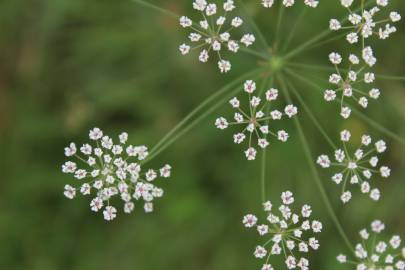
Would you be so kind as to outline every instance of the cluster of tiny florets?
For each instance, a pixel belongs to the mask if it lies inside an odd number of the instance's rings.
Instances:
[[[345,103],[345,97],[355,100],[361,107],[366,108],[368,105],[368,98],[377,99],[380,95],[380,91],[378,88],[364,89],[365,84],[373,83],[375,79],[374,73],[365,70],[376,65],[377,59],[375,56],[371,45],[366,42],[370,37],[377,35],[381,39],[387,39],[392,33],[396,32],[396,28],[390,24],[400,21],[401,17],[399,13],[394,11],[389,14],[388,18],[377,18],[381,12],[381,8],[385,7],[389,4],[389,0],[376,0],[376,4],[369,9],[365,9],[363,1],[360,7],[360,14],[356,13],[352,8],[354,0],[341,0],[341,5],[347,9],[350,13],[348,19],[350,25],[346,26],[336,19],[331,19],[329,23],[329,27],[331,31],[346,30],[350,31],[346,36],[347,41],[352,44],[360,43],[361,47],[362,59],[365,63],[360,65],[361,60],[354,54],[350,54],[349,60],[351,64],[347,69],[345,78],[342,70],[338,68],[342,61],[341,54],[334,52],[330,53],[329,59],[336,68],[337,73],[331,75],[329,79],[330,83],[337,85],[337,89],[326,89],[324,96],[325,100],[330,101],[335,100],[337,96],[337,92],[341,93],[340,103],[341,111],[340,113],[342,117],[347,118],[351,115],[351,109],[349,105]],[[356,66],[359,68],[351,69]]]
[[[351,44],[361,43],[363,49],[365,46],[365,40],[374,36],[378,36],[379,39],[386,39],[393,33],[397,31],[396,27],[390,24],[395,23],[401,20],[401,15],[395,11],[390,12],[388,16],[384,17],[380,15],[382,11],[381,9],[389,5],[389,0],[376,0],[376,4],[369,9],[365,9],[363,5],[361,8],[360,13],[353,11],[352,8],[354,0],[341,0],[341,5],[346,8],[349,12],[348,20],[349,24],[348,25],[342,24],[338,19],[331,19],[329,23],[329,28],[334,31],[343,30],[350,32],[346,35],[346,40]]]
[[[336,73],[331,74],[329,78],[329,82],[334,85],[334,89],[328,89],[324,91],[324,99],[329,102],[337,100],[340,104],[340,115],[346,119],[350,117],[352,110],[349,104],[349,100],[359,104],[363,108],[367,108],[369,102],[369,98],[374,99],[378,99],[380,95],[380,89],[367,86],[374,83],[376,77],[374,73],[366,69],[371,67],[375,64],[375,59],[372,51],[370,47],[366,47],[363,51],[362,56],[362,60],[354,54],[350,54],[348,58],[349,64],[347,69],[343,69],[339,68],[343,61],[342,56],[338,53],[334,52],[330,53],[329,58],[330,62],[335,66]]]
[[[226,129],[230,126],[236,125],[240,125],[244,128],[239,132],[233,135],[233,139],[236,144],[242,144],[245,140],[248,141],[248,148],[245,152],[246,158],[249,160],[256,160],[257,151],[254,145],[256,142],[258,146],[263,149],[269,146],[268,135],[272,136],[283,142],[287,142],[289,135],[285,130],[280,130],[276,132],[271,131],[269,127],[269,121],[276,121],[280,120],[285,116],[290,118],[296,115],[298,111],[297,107],[290,104],[285,107],[283,112],[278,110],[273,110],[268,112],[267,108],[273,101],[277,100],[279,93],[278,89],[271,88],[265,92],[265,97],[260,97],[253,94],[256,92],[256,82],[249,80],[244,83],[244,90],[248,95],[248,108],[246,109],[242,108],[241,103],[238,98],[234,97],[229,102],[230,104],[236,111],[234,115],[234,120],[230,122],[225,118],[221,117],[216,120],[215,124],[217,128],[222,130]]]
[[[192,50],[201,50],[199,56],[199,61],[204,63],[208,62],[211,53],[217,55],[219,59],[218,64],[221,73],[225,73],[231,70],[231,63],[223,58],[221,53],[224,49],[237,54],[241,45],[248,47],[252,45],[255,41],[255,36],[252,34],[244,34],[240,40],[236,40],[231,37],[231,31],[238,28],[243,24],[243,20],[237,16],[231,19],[226,16],[235,9],[234,1],[230,0],[225,1],[222,7],[224,11],[224,14],[217,15],[220,13],[220,8],[214,3],[209,3],[204,0],[195,0],[193,3],[193,8],[201,13],[202,17],[202,20],[198,22],[193,22],[189,17],[185,16],[180,17],[180,25],[184,28],[188,28],[192,31],[189,35],[189,40],[194,45],[182,44],[179,48],[181,54],[186,55]]]
[[[152,182],[158,177],[169,178],[171,173],[171,165],[166,165],[159,170],[150,169],[146,172],[142,172],[140,162],[144,160],[148,155],[148,150],[146,146],[140,146],[126,145],[129,136],[125,132],[119,135],[118,143],[114,143],[111,137],[105,136],[99,128],[90,129],[89,137],[94,143],[94,145],[84,144],[78,149],[75,143],[71,143],[65,150],[65,156],[71,158],[75,158],[85,166],[84,168],[79,168],[76,162],[70,161],[65,162],[62,166],[63,173],[72,174],[77,180],[79,188],[76,188],[70,185],[65,185],[64,195],[70,199],[75,198],[77,191],[86,196],[92,196],[90,207],[92,211],[97,212],[104,208],[103,213],[104,219],[109,221],[114,219],[117,214],[117,209],[110,203],[114,197],[119,197],[124,203],[123,211],[130,214],[134,209],[135,205],[133,201],[144,200],[144,212],[153,212],[153,199],[162,197],[163,193],[162,189],[155,186]]]
[[[338,263],[355,265],[357,270],[405,270],[405,247],[403,247],[401,252],[401,237],[398,235],[391,236],[390,240],[382,240],[378,239],[379,235],[384,231],[385,227],[384,223],[379,220],[376,220],[371,223],[371,231],[364,229],[360,231],[361,243],[357,244],[353,255],[354,259],[348,259],[346,255],[341,254],[337,257]]]
[[[319,2],[320,1],[314,0],[304,0],[304,4],[310,7],[315,8],[318,6]],[[266,8],[270,8],[275,4],[275,0],[260,0],[262,1],[262,5]],[[295,0],[282,0],[282,3],[285,7],[291,7],[295,4]]]
[[[250,214],[244,216],[243,221],[244,226],[248,228],[255,228],[259,235],[266,238],[263,244],[256,247],[254,252],[254,256],[259,259],[266,259],[261,270],[273,270],[273,266],[269,263],[272,257],[280,256],[284,256],[285,262],[288,269],[294,269],[299,268],[303,270],[309,269],[309,263],[308,259],[304,257],[312,250],[318,250],[320,245],[318,240],[310,234],[316,234],[322,232],[323,226],[320,221],[310,219],[312,212],[311,206],[304,204],[296,214],[292,206],[295,200],[292,192],[286,191],[281,194],[282,204],[278,209],[274,209],[273,205],[269,200],[262,205],[267,216],[267,220],[266,224],[259,224],[257,216]]]
[[[340,170],[332,176],[332,180],[337,184],[342,186],[341,200],[346,203],[352,198],[352,194],[349,190],[349,185],[358,185],[362,193],[369,194],[370,198],[376,201],[380,199],[380,191],[376,188],[372,189],[369,181],[374,174],[378,174],[382,177],[385,178],[389,177],[391,172],[390,168],[386,166],[382,166],[378,169],[378,165],[379,159],[376,155],[385,152],[387,148],[386,143],[382,140],[376,142],[372,145],[372,138],[368,135],[363,135],[361,138],[361,146],[352,154],[349,153],[347,144],[351,138],[351,134],[348,130],[341,131],[341,140],[343,143],[343,149],[339,149],[335,150],[335,162],[332,162],[328,155],[322,155],[318,157],[317,163],[323,168],[328,168],[333,167]]]

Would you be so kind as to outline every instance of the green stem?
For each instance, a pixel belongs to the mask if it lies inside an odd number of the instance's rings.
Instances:
[[[249,48],[243,47],[242,46],[239,50],[245,53],[261,58],[264,60],[268,61],[270,58],[270,56],[260,52],[258,52]]]
[[[398,76],[390,75],[376,74],[376,77],[380,79],[390,80],[394,80],[405,81],[405,76]]]
[[[181,121],[168,133],[151,149],[150,154],[146,160],[148,161],[155,157],[157,153],[159,153],[163,150],[160,148],[165,148],[175,141],[171,137],[179,138],[175,133],[185,126],[184,129],[187,129],[186,123],[201,112],[207,110],[207,106],[209,108],[210,103],[216,100],[222,95],[237,85],[242,81],[251,77],[262,71],[261,69],[257,69],[248,73],[229,83],[211,95],[192,111]]]
[[[284,11],[285,10],[284,5],[280,5],[280,9],[278,15],[276,27],[275,38],[275,49],[278,48],[278,45],[280,41],[280,35],[281,23],[283,19]]]
[[[261,172],[261,196],[262,202],[263,204],[266,200],[266,163],[267,151],[264,149],[262,152]]]
[[[175,135],[166,142],[157,150],[151,155],[149,156],[148,161],[149,161],[155,157],[180,138],[188,132],[212,113],[219,107],[225,103],[226,101],[239,92],[242,91],[242,88],[238,87],[237,88],[220,100],[210,107],[202,114],[200,116],[190,123]]]
[[[325,130],[322,127],[319,122],[309,108],[305,102],[302,97],[296,89],[292,84],[293,83],[288,82],[289,87],[292,91],[301,104],[302,106],[309,116],[313,123],[324,137],[325,139],[336,151],[337,147],[332,140],[327,134]]]
[[[271,54],[267,51],[270,46],[269,45],[266,39],[263,34],[260,30],[256,23],[250,18],[252,17],[248,15],[244,4],[242,0],[237,0],[239,7],[240,5],[240,10],[242,14],[247,22],[251,27],[255,33],[256,33],[258,38],[262,44],[268,55],[270,55]]]
[[[168,10],[164,9],[160,7],[150,3],[146,1],[140,0],[132,0],[132,1],[142,5],[144,6],[160,12],[165,14],[174,18],[178,18],[181,17],[177,14]]]
[[[301,52],[305,50],[309,47],[314,43],[324,37],[331,33],[332,32],[328,29],[326,30],[325,30],[311,39],[310,39],[302,44],[302,45],[291,51],[284,56],[284,59],[289,59],[293,57]]]
[[[289,46],[297,30],[299,25],[300,25],[301,21],[306,13],[307,8],[303,8],[299,15],[300,16],[296,19],[293,27],[289,34],[289,35],[283,47],[282,51],[283,53],[290,48],[289,47]]]
[[[267,149],[263,149],[262,152],[261,172],[261,196],[262,202],[263,204],[266,200],[266,169],[267,161],[266,163],[267,157]],[[270,87],[273,83],[273,77],[271,77],[269,83]],[[270,109],[270,104],[266,109],[266,115],[267,115]],[[266,120],[266,124],[268,124],[270,120]],[[263,88],[264,90],[266,87],[266,83]],[[262,95],[264,91],[260,91],[263,92],[259,95],[261,96]],[[267,140],[267,135],[265,137]]]

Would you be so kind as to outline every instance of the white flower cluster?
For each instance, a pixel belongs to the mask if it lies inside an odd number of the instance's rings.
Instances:
[[[375,59],[370,47],[366,47],[363,51],[362,58],[365,63],[361,65],[359,57],[353,54],[349,55],[348,59],[350,63],[349,69],[340,69],[339,66],[343,61],[342,57],[339,53],[333,52],[329,55],[329,59],[332,64],[335,65],[336,73],[331,74],[328,81],[335,86],[334,89],[328,89],[324,91],[324,99],[329,102],[333,101],[337,99],[340,103],[341,111],[340,113],[342,117],[346,119],[350,117],[352,109],[347,104],[346,99],[353,100],[363,108],[367,108],[369,102],[369,98],[374,99],[378,99],[380,95],[380,89],[369,87],[366,92],[362,89],[375,81],[375,73],[365,70],[375,64]]]
[[[400,21],[401,17],[399,13],[394,11],[389,14],[388,18],[375,19],[381,12],[381,8],[385,7],[389,4],[389,0],[376,0],[376,4],[369,9],[365,9],[363,0],[361,3],[360,10],[360,14],[354,12],[352,8],[354,0],[340,0],[342,6],[346,8],[349,12],[348,21],[350,25],[343,25],[338,19],[331,19],[329,23],[329,27],[332,31],[347,30],[350,32],[346,35],[346,40],[351,44],[361,43],[362,60],[365,62],[364,66],[352,71],[352,67],[360,64],[359,58],[352,53],[349,58],[350,64],[345,78],[342,78],[342,74],[337,67],[341,62],[342,58],[340,54],[334,52],[329,55],[330,60],[336,67],[337,73],[330,76],[329,81],[339,87],[334,90],[326,89],[324,97],[327,101],[333,101],[336,97],[336,92],[340,91],[342,93],[340,102],[341,104],[341,116],[347,118],[351,115],[351,110],[349,106],[344,106],[343,103],[345,97],[353,98],[361,107],[365,108],[369,105],[367,96],[373,99],[377,99],[380,95],[380,89],[373,88],[366,93],[358,87],[359,83],[371,84],[375,79],[374,73],[365,71],[366,66],[373,67],[377,61],[371,46],[366,44],[366,40],[373,36],[377,35],[381,39],[387,39],[392,33],[396,32],[396,28],[390,24]],[[357,84],[354,88],[352,84]]]
[[[356,245],[354,253],[355,261],[348,260],[346,255],[340,254],[337,258],[338,262],[345,264],[349,264],[356,265],[356,270],[395,270],[393,269],[401,270],[405,270],[405,247],[403,247],[401,252],[401,238],[397,235],[392,236],[389,241],[378,240],[378,235],[384,231],[385,227],[384,223],[379,220],[376,220],[371,223],[371,233],[366,228],[360,231],[361,242]]]
[[[255,41],[255,36],[252,34],[244,34],[240,40],[232,39],[230,32],[243,24],[243,20],[239,17],[227,18],[228,14],[236,8],[233,0],[226,0],[223,5],[224,14],[218,15],[219,9],[215,3],[208,3],[204,0],[195,0],[192,7],[202,13],[203,20],[196,23],[186,16],[180,17],[180,25],[184,28],[188,28],[192,31],[189,35],[189,40],[193,43],[193,47],[185,43],[179,46],[181,54],[185,55],[194,49],[201,49],[199,56],[199,61],[205,63],[209,60],[209,56],[211,51],[219,57],[218,66],[222,74],[231,70],[231,63],[227,60],[223,59],[220,52],[226,49],[231,52],[236,53],[239,51],[241,44],[247,47],[251,46]]]
[[[267,122],[281,120],[285,116],[290,118],[296,115],[298,111],[294,105],[287,105],[284,109],[284,113],[278,110],[274,110],[266,113],[269,105],[278,98],[278,90],[273,88],[269,89],[265,94],[265,99],[263,102],[261,97],[253,95],[256,90],[256,83],[251,80],[247,80],[244,84],[244,91],[249,95],[249,108],[246,110],[242,109],[240,100],[235,97],[229,102],[236,111],[234,115],[234,121],[230,122],[225,118],[221,117],[216,120],[215,124],[217,128],[223,130],[232,125],[241,125],[245,128],[240,132],[233,135],[235,144],[240,144],[248,139],[249,146],[245,153],[247,160],[255,160],[257,152],[253,144],[253,139],[257,140],[258,146],[263,149],[269,145],[269,141],[267,140],[267,136],[270,135],[283,142],[287,141],[289,136],[287,132],[283,130],[280,130],[276,133],[271,131]]]
[[[343,30],[348,30],[349,32],[346,36],[346,40],[351,44],[361,43],[364,49],[365,40],[376,35],[380,39],[386,39],[393,33],[397,31],[396,27],[390,24],[395,23],[401,20],[401,15],[395,11],[390,12],[389,16],[382,18],[377,18],[381,12],[381,9],[385,7],[389,4],[389,0],[376,0],[376,5],[367,10],[365,9],[363,4],[359,14],[351,10],[354,0],[341,0],[341,4],[349,11],[348,21],[350,24],[346,26],[336,19],[331,19],[329,23],[329,28],[334,31]]]
[[[280,207],[275,211],[271,202],[268,201],[263,204],[264,210],[267,215],[267,224],[258,224],[258,219],[255,215],[249,214],[243,217],[243,225],[248,228],[255,228],[260,236],[267,237],[265,243],[256,247],[254,254],[255,257],[260,259],[267,258],[261,270],[273,270],[273,266],[269,263],[271,256],[285,256],[285,263],[288,269],[294,269],[299,268],[303,270],[309,269],[309,261],[304,256],[310,252],[310,249],[317,251],[320,245],[317,239],[311,236],[312,233],[316,234],[321,232],[323,227],[322,223],[316,220],[311,220],[312,208],[308,205],[303,205],[298,213],[294,213],[291,208],[294,201],[293,195],[289,190],[281,194],[282,203]]]
[[[135,205],[133,201],[144,200],[144,212],[153,212],[153,199],[162,197],[163,193],[162,189],[155,186],[152,182],[159,177],[168,178],[171,173],[171,165],[166,165],[157,171],[152,169],[142,173],[140,161],[144,160],[148,155],[148,150],[146,146],[138,146],[126,145],[129,136],[125,132],[119,135],[119,143],[116,145],[110,137],[103,135],[103,132],[98,128],[90,129],[89,138],[94,142],[94,146],[87,144],[83,144],[78,150],[75,143],[71,143],[65,150],[65,156],[71,158],[75,158],[86,166],[85,170],[77,167],[79,166],[73,161],[66,161],[62,166],[62,172],[73,175],[79,183],[78,191],[83,195],[93,195],[90,205],[92,211],[97,212],[105,206],[103,213],[104,219],[109,221],[115,219],[118,210],[110,204],[113,197],[119,197],[124,203],[124,213],[131,213],[134,209]],[[71,200],[76,196],[76,188],[70,185],[65,185],[64,195]],[[136,162],[130,162],[131,159],[136,159]]]
[[[385,142],[382,140],[375,142],[373,147],[369,148],[372,144],[372,138],[368,135],[363,135],[361,139],[361,146],[350,156],[347,145],[351,138],[351,134],[348,130],[341,131],[341,140],[343,143],[343,149],[337,149],[334,154],[336,162],[332,162],[327,155],[322,155],[318,157],[317,162],[322,168],[327,168],[334,167],[339,168],[339,172],[332,176],[332,181],[339,185],[342,184],[342,190],[341,199],[343,203],[349,202],[352,197],[352,193],[348,190],[348,184],[359,185],[362,193],[369,194],[370,198],[376,201],[380,199],[380,192],[377,188],[373,189],[371,187],[369,181],[374,174],[378,174],[385,178],[389,177],[391,172],[390,168],[386,166],[381,166],[378,170],[377,168],[379,160],[376,154],[380,154],[386,151],[387,147]]]
[[[315,8],[318,6],[319,2],[320,1],[314,0],[304,0],[304,4],[310,7]],[[270,8],[274,5],[275,1],[276,0],[260,0],[262,1],[262,5],[266,8]],[[295,0],[282,0],[282,4],[286,7],[290,7],[294,5],[295,4]]]

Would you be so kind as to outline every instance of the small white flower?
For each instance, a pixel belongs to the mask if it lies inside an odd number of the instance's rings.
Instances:
[[[267,254],[267,252],[265,248],[261,246],[257,246],[255,250],[254,255],[257,258],[264,258]]]
[[[191,48],[190,46],[186,44],[183,44],[179,46],[179,51],[180,51],[182,55],[185,55],[189,53]]]
[[[344,255],[341,254],[337,256],[337,260],[339,263],[343,263],[342,264],[347,262],[347,257]]]
[[[68,199],[73,199],[76,195],[76,189],[73,187],[69,185],[65,185],[64,189],[64,193],[65,197],[70,198]]]
[[[297,107],[296,107],[293,105],[287,105],[285,108],[285,112],[288,116],[290,118],[294,116],[298,113],[298,111]]]
[[[327,101],[332,101],[336,99],[336,92],[333,90],[325,90],[324,95],[324,99]]]
[[[345,191],[347,192],[343,192],[341,196],[341,201],[344,203],[346,203],[350,201],[352,197],[352,195],[350,191]]]
[[[221,117],[217,119],[216,120],[215,124],[217,128],[222,130],[226,129],[229,125],[226,119],[222,117]]]
[[[340,29],[341,29],[341,23],[336,19],[331,19],[329,22],[329,26],[330,30],[336,31]]]
[[[165,165],[159,170],[160,174],[161,177],[165,178],[169,178],[171,175],[171,171],[172,167],[169,165],[167,164]]]
[[[251,46],[255,41],[255,39],[254,35],[250,34],[245,34],[241,39],[241,43],[242,43],[247,47]]]
[[[257,151],[252,147],[248,148],[245,152],[246,158],[250,161],[255,160],[256,158]]]
[[[337,65],[341,63],[342,62],[342,58],[341,55],[335,52],[333,52],[329,54],[329,58],[331,62],[335,65]]]
[[[70,143],[70,145],[64,149],[65,151],[65,155],[66,157],[70,157],[76,154],[77,150],[75,143]]]
[[[117,211],[116,208],[115,208],[111,206],[107,206],[103,212],[104,218],[105,220],[110,221],[114,219],[115,219]]]
[[[219,67],[221,73],[226,73],[230,71],[231,69],[231,63],[228,61],[224,60],[220,60],[218,63],[218,67]]]
[[[304,3],[305,5],[310,7],[315,8],[318,6],[319,2],[320,1],[314,0],[304,0]],[[262,6],[266,8],[271,8],[274,4],[274,0],[262,0]],[[295,4],[295,0],[282,0],[282,3],[285,7],[291,7]]]
[[[381,140],[375,143],[375,145],[376,149],[378,153],[382,153],[386,151],[387,147],[385,141]]]
[[[271,266],[273,265],[268,264],[264,264],[261,269],[262,270],[273,270],[275,269]]]
[[[146,202],[144,205],[144,209],[145,213],[152,213],[154,210],[154,206],[152,202]]]
[[[103,207],[103,200],[101,198],[97,197],[95,198],[91,201],[90,206],[92,211],[97,212]]]
[[[331,164],[329,157],[326,155],[322,155],[318,157],[317,162],[322,168],[329,168]]]
[[[190,27],[192,24],[192,23],[191,19],[185,16],[181,16],[183,17],[180,17],[179,21],[180,25],[184,28]]]
[[[358,34],[353,32],[351,33],[350,33],[346,36],[346,40],[351,44],[357,43],[359,40]]]
[[[258,232],[260,235],[264,235],[268,233],[269,232],[269,228],[268,225],[260,225],[258,226],[257,227]]]
[[[288,140],[289,136],[289,134],[283,130],[279,130],[277,134],[278,134],[278,140],[283,141],[281,142],[286,142]]]
[[[318,233],[320,233],[321,232],[323,227],[321,222],[314,220],[312,223],[312,228],[313,232]]]
[[[293,203],[294,201],[293,193],[289,191],[287,191],[282,193],[281,198],[284,204],[288,205]]]
[[[217,8],[216,4],[209,4],[209,6],[208,4],[206,8],[205,11],[206,9],[206,14],[207,16],[211,16],[215,14],[216,14],[217,10]]]
[[[348,107],[342,107],[340,115],[345,119],[349,118],[351,114],[351,109]]]
[[[401,20],[401,15],[397,12],[391,12],[390,14],[390,18],[392,21],[393,22],[397,22]]]
[[[244,91],[251,94],[252,93],[256,90],[256,84],[255,82],[251,80],[247,80],[244,84]]]
[[[351,6],[353,2],[353,0],[341,0],[342,7],[343,6],[347,8]]]
[[[346,142],[348,142],[349,141],[351,137],[351,133],[347,130],[343,130],[340,134],[341,141]]]
[[[243,221],[244,226],[248,228],[252,227],[256,225],[258,219],[257,218],[257,217],[251,214],[247,214],[249,215],[244,216]]]
[[[370,89],[369,96],[374,99],[378,99],[380,95],[380,93],[379,89],[375,89],[375,88],[371,90]]]
[[[382,166],[380,169],[381,176],[385,178],[389,177],[390,175],[391,170],[386,166]]]

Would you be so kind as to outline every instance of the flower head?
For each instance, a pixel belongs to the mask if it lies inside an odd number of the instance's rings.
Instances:
[[[372,138],[368,135],[363,135],[361,139],[361,146],[355,150],[354,154],[349,154],[347,143],[351,140],[351,134],[348,130],[341,131],[341,140],[343,144],[343,149],[339,149],[335,150],[335,162],[332,162],[327,155],[323,155],[319,156],[317,162],[321,167],[326,168],[333,167],[339,169],[332,177],[332,181],[339,185],[342,184],[342,192],[341,199],[345,204],[352,198],[352,194],[349,190],[349,184],[359,186],[362,193],[369,194],[370,198],[376,201],[380,199],[380,191],[376,188],[372,189],[369,181],[374,174],[379,174],[381,177],[386,178],[390,176],[390,169],[386,166],[381,166],[378,170],[377,168],[379,159],[378,159],[377,155],[386,151],[386,143],[381,140],[372,144]]]
[[[311,220],[312,208],[308,205],[304,205],[295,213],[293,208],[294,198],[292,192],[288,191],[282,193],[281,197],[282,203],[278,209],[273,209],[273,204],[269,201],[262,204],[267,216],[267,222],[259,225],[257,217],[251,214],[247,215],[243,218],[243,223],[246,228],[255,228],[259,235],[266,238],[263,244],[256,247],[254,253],[255,257],[261,259],[266,258],[266,262],[261,269],[273,269],[269,263],[271,256],[285,256],[282,254],[287,254],[285,257],[285,263],[288,269],[298,268],[303,269],[308,269],[309,265],[308,258],[302,257],[311,250],[318,250],[319,246],[319,241],[311,234],[316,234],[321,232],[323,228],[322,223],[316,220]]]
[[[184,28],[192,30],[188,37],[192,45],[184,43],[179,48],[181,54],[186,55],[192,50],[196,49],[200,50],[199,61],[204,63],[208,62],[211,53],[218,56],[218,67],[223,74],[231,70],[231,63],[223,58],[221,52],[227,50],[233,53],[237,53],[241,46],[250,47],[255,41],[255,36],[249,33],[245,34],[237,40],[232,37],[230,32],[238,28],[243,24],[243,20],[239,17],[228,18],[229,14],[236,8],[233,0],[225,0],[221,8],[216,5],[218,4],[209,3],[204,0],[195,0],[193,3],[193,8],[201,13],[202,17],[202,21],[194,22],[186,16],[180,17],[180,25]]]
[[[335,66],[336,72],[330,75],[329,82],[334,85],[333,89],[328,89],[324,91],[324,99],[329,102],[337,100],[340,104],[341,111],[340,113],[342,117],[346,119],[350,117],[351,111],[350,104],[352,100],[363,108],[367,108],[369,102],[369,98],[374,99],[378,99],[380,95],[380,91],[379,89],[368,86],[373,83],[375,79],[375,75],[373,72],[367,71],[367,67],[375,63],[374,57],[371,48],[369,46],[363,50],[363,56],[364,64],[360,65],[361,60],[355,54],[350,54],[349,59],[350,64],[347,70],[340,69],[339,67],[343,61],[342,56],[338,53],[334,52],[330,53],[329,58],[330,62]],[[365,92],[364,88],[368,88]]]
[[[75,161],[66,161],[62,166],[62,171],[75,177],[79,183],[77,188],[70,185],[65,186],[64,194],[68,199],[73,199],[79,191],[84,196],[92,194],[93,198],[90,203],[91,211],[98,212],[104,207],[103,213],[104,219],[109,221],[114,219],[117,214],[117,209],[111,204],[114,197],[118,197],[123,201],[124,205],[123,209],[125,213],[131,213],[134,209],[135,205],[133,201],[143,200],[145,213],[153,211],[153,199],[163,196],[163,190],[155,186],[153,182],[157,177],[169,178],[171,173],[171,165],[166,165],[157,171],[152,169],[146,171],[142,171],[140,161],[144,160],[148,155],[148,150],[146,146],[138,146],[126,145],[128,134],[124,132],[118,138],[118,143],[114,143],[113,139],[107,136],[98,128],[95,128],[90,131],[89,136],[90,140],[94,141],[94,145],[88,144],[83,144],[78,150],[75,143],[71,143],[65,150],[65,155],[70,158],[76,158],[84,167],[80,169]]]
[[[318,6],[319,2],[320,1],[314,0],[303,0],[304,4],[310,7],[315,8]],[[275,1],[276,0],[262,0],[262,5],[266,8],[270,8],[274,5]],[[294,5],[295,4],[295,0],[282,0],[282,3],[285,7],[290,7]]]
[[[354,259],[349,261],[347,260],[347,256],[342,254],[337,257],[338,262],[344,264],[346,263],[355,264],[359,270],[379,269],[390,270],[398,269],[403,270],[405,269],[405,247],[402,248],[402,255],[401,252],[401,238],[397,235],[392,236],[390,239],[382,240],[379,236],[385,228],[385,224],[378,220],[376,220],[371,223],[370,230],[364,229],[360,231],[361,243],[357,244],[353,255]]]
[[[380,15],[382,13],[382,9],[388,5],[388,0],[377,0],[375,5],[366,10],[362,4],[359,12],[355,12],[353,8],[353,3],[356,1],[350,0],[341,0],[341,5],[349,11],[348,22],[349,23],[345,24],[336,19],[331,19],[329,23],[329,28],[334,31],[338,31],[340,30],[347,31],[346,40],[351,44],[361,43],[363,49],[365,46],[366,40],[376,35],[380,39],[386,39],[393,33],[397,31],[396,27],[391,25],[401,20],[400,14],[396,11],[390,12],[388,16]]]
[[[256,91],[256,83],[250,79],[244,83],[244,90],[248,95],[249,99],[247,108],[242,108],[242,104],[238,98],[234,97],[229,102],[232,107],[236,110],[233,121],[229,123],[226,118],[222,117],[218,118],[215,123],[216,127],[222,130],[234,125],[240,125],[244,128],[239,132],[234,134],[233,138],[235,143],[238,144],[248,141],[248,147],[245,152],[246,158],[249,160],[255,160],[257,152],[256,148],[253,144],[257,144],[262,149],[266,148],[271,143],[267,140],[268,134],[283,142],[286,142],[289,136],[287,132],[283,130],[280,130],[275,132],[271,131],[268,122],[281,120],[284,116],[290,118],[294,116],[298,113],[297,107],[291,104],[286,106],[283,111],[275,110],[271,111],[267,110],[269,105],[278,98],[278,90],[273,88],[269,89],[265,94],[265,97],[262,97],[254,95]]]

